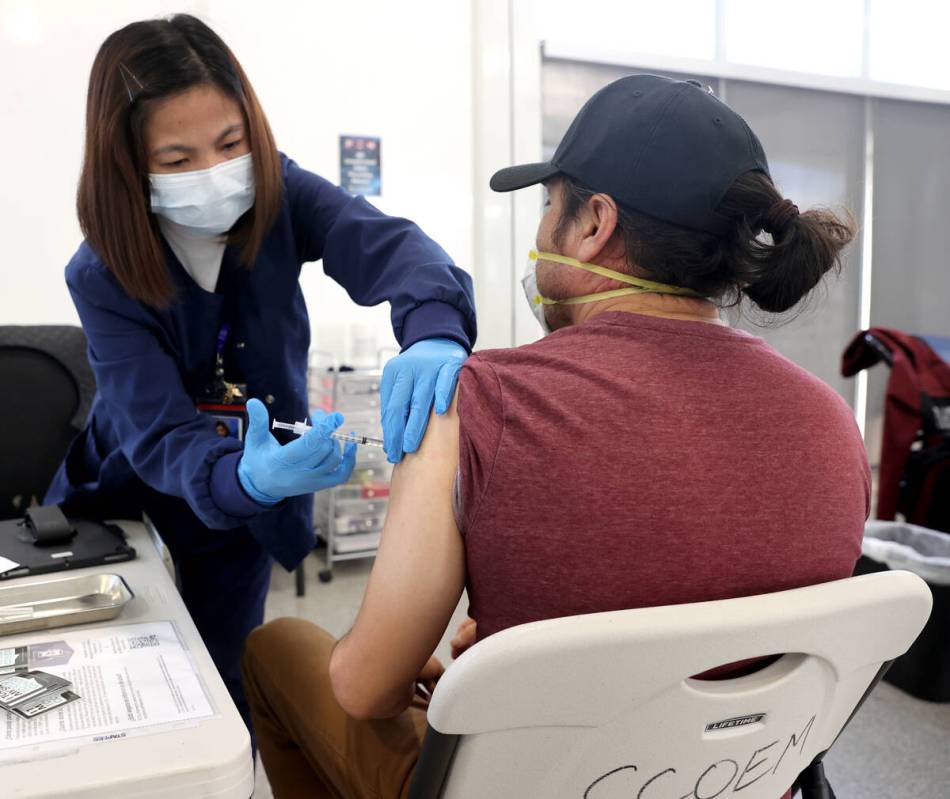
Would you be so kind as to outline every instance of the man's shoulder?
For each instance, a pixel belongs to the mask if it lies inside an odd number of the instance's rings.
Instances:
[[[786,404],[800,412],[811,411],[827,414],[835,414],[843,419],[854,421],[854,413],[850,406],[840,394],[825,381],[771,346],[767,345],[759,349],[757,363],[768,366],[770,379],[774,389],[782,391],[787,397]]]
[[[533,342],[514,347],[479,350],[472,355],[466,365],[472,364],[475,368],[483,368],[515,366],[553,357],[560,357],[571,349],[573,328],[550,334]]]

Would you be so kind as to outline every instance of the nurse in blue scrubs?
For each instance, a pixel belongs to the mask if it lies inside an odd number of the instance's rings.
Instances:
[[[87,105],[85,157],[78,194],[78,213],[85,239],[66,268],[66,281],[85,331],[98,390],[86,427],[73,443],[45,498],[73,515],[137,518],[145,511],[161,533],[175,561],[182,595],[245,720],[248,716],[239,673],[239,655],[248,632],[262,622],[272,558],[292,570],[313,547],[312,493],[348,480],[355,456],[329,436],[344,420],[337,414],[312,414],[313,428],[300,439],[276,439],[268,428],[270,419],[297,420],[309,417],[306,380],[310,324],[298,279],[302,263],[318,260],[357,304],[369,306],[388,300],[401,353],[387,364],[382,383],[382,412],[387,454],[392,463],[419,446],[431,408],[444,413],[454,392],[458,370],[474,343],[476,332],[471,279],[433,242],[408,220],[389,217],[279,153],[254,91],[235,57],[215,33],[193,16],[180,15],[167,19],[134,23],[110,35],[92,65]],[[231,432],[247,398],[248,427],[241,440]],[[307,96],[289,75],[286,91]]]

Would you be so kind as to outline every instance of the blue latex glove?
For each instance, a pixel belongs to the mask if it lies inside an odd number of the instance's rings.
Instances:
[[[388,362],[384,370],[381,385],[381,408],[385,447],[389,462],[397,464],[405,453],[415,452],[421,444],[434,402],[436,413],[443,414],[448,410],[455,392],[459,370],[468,356],[467,351],[454,340],[433,338],[419,341]]]
[[[356,444],[349,443],[341,454],[339,442],[329,437],[344,421],[340,413],[328,414],[319,411],[312,413],[310,430],[299,438],[282,446],[269,431],[269,415],[263,403],[256,399],[250,399],[246,405],[249,422],[244,444],[244,450],[237,471],[242,487],[251,498],[264,505],[273,505],[287,497],[311,493],[343,483],[349,479],[355,464]]]

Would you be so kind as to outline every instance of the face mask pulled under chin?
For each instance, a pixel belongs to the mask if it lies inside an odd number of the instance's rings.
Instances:
[[[552,332],[545,317],[544,305],[579,305],[629,295],[645,293],[700,297],[698,293],[689,289],[639,278],[594,264],[587,263],[556,253],[532,251],[529,254],[529,264],[522,282],[527,300],[545,335]],[[626,287],[558,300],[547,298],[540,294],[537,283],[536,263],[539,259],[573,267],[626,284]]]
[[[204,170],[170,174],[149,174],[152,212],[161,216],[197,235],[208,236],[219,236],[229,231],[241,216],[254,205],[255,190],[252,155],[249,153]]]
[[[545,318],[544,305],[539,294],[537,282],[536,263],[534,259],[529,259],[524,277],[522,279],[522,284],[526,299],[530,307],[533,314],[539,323],[544,336],[550,334],[552,331]]]

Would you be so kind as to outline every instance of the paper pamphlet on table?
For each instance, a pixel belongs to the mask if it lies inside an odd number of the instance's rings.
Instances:
[[[77,632],[58,630],[48,632],[48,638],[29,644],[29,665],[72,682],[79,699],[31,720],[22,719],[10,713],[0,712],[0,759],[8,751],[21,747],[69,741],[72,746],[152,732],[168,725],[213,716],[214,711],[197,670],[173,623],[165,621],[85,630]]]

